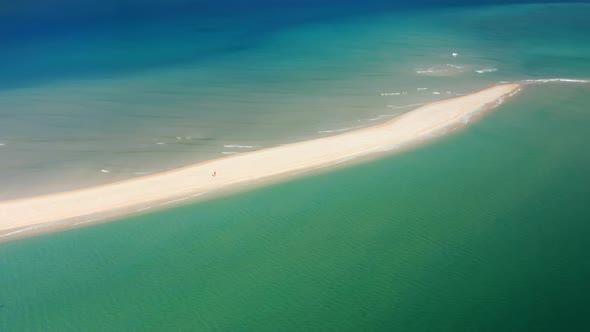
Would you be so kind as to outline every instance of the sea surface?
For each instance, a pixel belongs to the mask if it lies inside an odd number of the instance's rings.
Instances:
[[[590,78],[590,43],[588,38],[590,5],[523,4],[495,6],[409,7],[382,4],[364,5],[327,3],[323,6],[278,7],[266,6],[242,11],[193,9],[175,13],[127,18],[123,13],[87,23],[46,23],[34,29],[40,18],[26,17],[32,25],[1,37],[0,63],[0,199],[9,199],[96,185],[170,169],[208,159],[331,134],[379,123],[425,103],[468,93],[502,81],[553,78]]]
[[[102,224],[84,224],[62,232],[0,242],[0,331],[558,331],[583,331],[590,325],[588,239],[590,235],[590,82],[590,4],[496,4],[473,6],[418,1],[414,7],[374,3],[277,6],[262,1],[258,8],[231,2],[239,10],[211,7],[194,8],[176,0],[177,7],[158,7],[155,0],[130,19],[126,0],[115,13],[97,5],[73,14],[48,7],[29,12],[17,6],[11,17],[35,18],[36,25],[3,24],[13,27],[12,35],[0,35],[0,198],[21,197],[119,180],[176,167],[201,160],[321,136],[381,122],[427,102],[464,94],[499,82],[533,80],[522,93],[470,125],[410,151],[315,172],[280,183]]]

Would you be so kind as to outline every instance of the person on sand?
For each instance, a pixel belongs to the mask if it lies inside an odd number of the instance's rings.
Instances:
[[[216,175],[216,171],[214,171],[212,175],[214,178]]]

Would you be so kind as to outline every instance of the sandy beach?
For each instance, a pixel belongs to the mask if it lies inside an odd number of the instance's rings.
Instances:
[[[57,222],[67,224],[90,220],[98,220],[107,214],[111,216],[146,210],[152,207],[179,202],[212,191],[267,178],[291,174],[295,172],[329,165],[370,153],[397,148],[426,139],[447,129],[465,124],[473,114],[492,108],[521,89],[520,84],[504,84],[491,87],[472,94],[428,104],[382,124],[327,137],[289,144],[242,154],[233,155],[200,163],[169,171],[106,185],[36,197],[0,202],[0,235],[18,234],[19,230]]]

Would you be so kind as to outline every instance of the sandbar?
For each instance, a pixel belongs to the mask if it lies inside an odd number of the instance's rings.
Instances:
[[[78,221],[82,218],[120,211],[119,215],[142,210],[154,206],[177,202],[209,192],[241,184],[329,165],[371,153],[393,149],[427,139],[451,128],[466,124],[472,115],[493,108],[520,90],[522,85],[513,83],[498,85],[470,94],[425,105],[381,124],[339,134],[215,159],[164,172],[100,186],[34,197],[0,202],[0,237],[17,233],[21,230],[56,222]]]

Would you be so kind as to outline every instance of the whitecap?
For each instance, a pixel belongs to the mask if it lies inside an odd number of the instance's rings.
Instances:
[[[545,83],[555,82],[576,83],[590,83],[590,80],[580,79],[560,78],[553,78],[549,79],[531,79],[525,80],[522,82],[535,83]]]
[[[261,146],[244,145],[240,145],[228,144],[226,145],[224,145],[224,147],[229,148],[242,148],[246,149],[253,148],[257,148]]]
[[[452,68],[459,69],[463,69],[463,67],[461,66],[450,64],[445,64],[448,66]]]
[[[396,109],[401,109],[413,107],[420,106],[424,105],[424,103],[414,103],[416,104],[411,104],[398,106],[394,105],[388,105],[385,107]]]
[[[476,70],[474,71],[480,74],[495,72],[499,70],[496,68],[485,68]]]
[[[239,152],[233,151],[225,151],[221,152],[222,154],[231,155],[235,154],[239,154]]]
[[[523,89],[519,88],[508,95],[510,96],[508,97],[512,97],[517,94]]]
[[[417,91],[421,91],[428,90],[428,88],[417,88]]]
[[[157,142],[156,145],[164,145],[167,143],[161,142]]]
[[[185,197],[169,201],[158,204],[159,206],[163,206],[178,202],[186,200],[190,198],[190,196],[186,197]]]
[[[381,152],[391,151],[397,149],[401,147],[401,144],[394,144],[392,145],[380,148],[376,151]]]
[[[433,94],[436,95],[440,95],[440,92],[436,91],[434,91]]]
[[[416,73],[419,74],[426,74],[433,73],[437,72],[433,69],[429,69],[425,70],[416,70]]]
[[[105,169],[101,169],[101,172],[104,173],[110,173],[110,170]]]
[[[43,226],[30,226],[25,228],[24,228],[11,232],[0,235],[0,238],[7,237],[13,235],[22,233],[35,230]]]
[[[393,117],[397,115],[394,114],[383,114],[385,115],[380,115],[376,117],[368,119],[368,121],[374,121],[389,117]]]
[[[91,220],[87,220],[79,222],[73,224],[74,226],[78,225],[85,224],[97,221],[97,219],[89,219]]]
[[[356,127],[341,128],[343,129],[326,130],[319,131],[316,133],[328,133],[341,132],[350,130],[355,129],[361,128],[364,126],[354,126]]]

